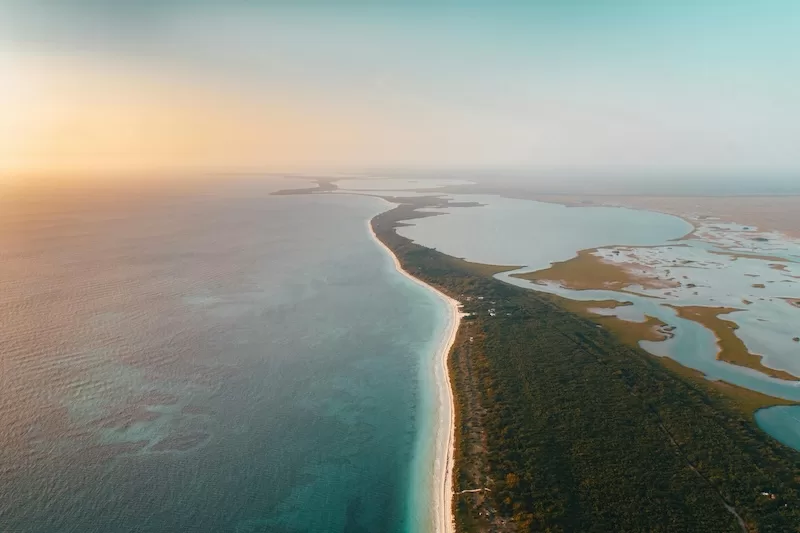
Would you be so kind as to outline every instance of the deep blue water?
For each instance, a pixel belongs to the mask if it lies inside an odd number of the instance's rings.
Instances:
[[[433,419],[427,373],[446,309],[432,294],[397,275],[385,253],[370,240],[365,221],[386,207],[375,199],[331,196],[268,197],[271,185],[221,183],[195,188],[120,194],[112,190],[5,198],[0,213],[0,296],[2,379],[0,394],[0,530],[21,533],[83,532],[383,532],[423,530],[430,510],[413,508],[411,495],[427,491],[413,453],[426,448]]]

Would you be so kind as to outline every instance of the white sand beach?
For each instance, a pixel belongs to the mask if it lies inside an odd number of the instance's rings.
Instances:
[[[436,447],[433,484],[434,533],[454,533],[455,527],[452,505],[453,495],[453,471],[455,430],[454,413],[454,398],[448,370],[448,357],[455,340],[462,316],[459,302],[413,276],[404,270],[395,254],[377,237],[369,220],[368,225],[370,233],[374,239],[392,258],[397,271],[414,282],[432,291],[448,305],[450,312],[446,329],[437,353],[437,360],[441,366],[436,375],[438,383],[439,423],[436,433]]]

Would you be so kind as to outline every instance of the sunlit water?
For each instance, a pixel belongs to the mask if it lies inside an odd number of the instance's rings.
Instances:
[[[92,532],[330,532],[426,531],[430,523],[432,436],[436,421],[432,369],[447,310],[432,294],[396,273],[389,257],[369,237],[366,221],[387,207],[376,199],[339,196],[269,197],[270,186],[226,183],[197,190],[133,194],[97,193],[38,196],[4,200],[0,216],[0,295],[2,378],[0,402],[0,531],[17,533]]]

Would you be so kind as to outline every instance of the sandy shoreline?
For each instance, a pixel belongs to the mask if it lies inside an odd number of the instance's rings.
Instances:
[[[378,238],[372,226],[371,218],[367,224],[372,237],[392,258],[397,271],[412,281],[432,291],[448,305],[450,312],[445,333],[437,352],[437,360],[441,366],[441,372],[437,374],[439,389],[438,399],[441,414],[439,427],[436,432],[436,449],[434,469],[434,532],[439,533],[455,533],[455,526],[452,506],[453,494],[453,471],[455,430],[454,413],[455,408],[453,393],[448,370],[448,357],[456,338],[462,315],[459,302],[413,276],[404,270],[394,252]]]

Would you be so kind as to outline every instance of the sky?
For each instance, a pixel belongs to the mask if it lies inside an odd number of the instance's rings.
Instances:
[[[634,175],[800,175],[800,3],[794,0],[660,1],[635,0],[443,1],[306,2],[153,0],[125,1],[0,0],[0,174],[7,177],[41,173],[103,175],[220,171],[355,171],[372,168],[516,168],[534,172],[627,173]]]

